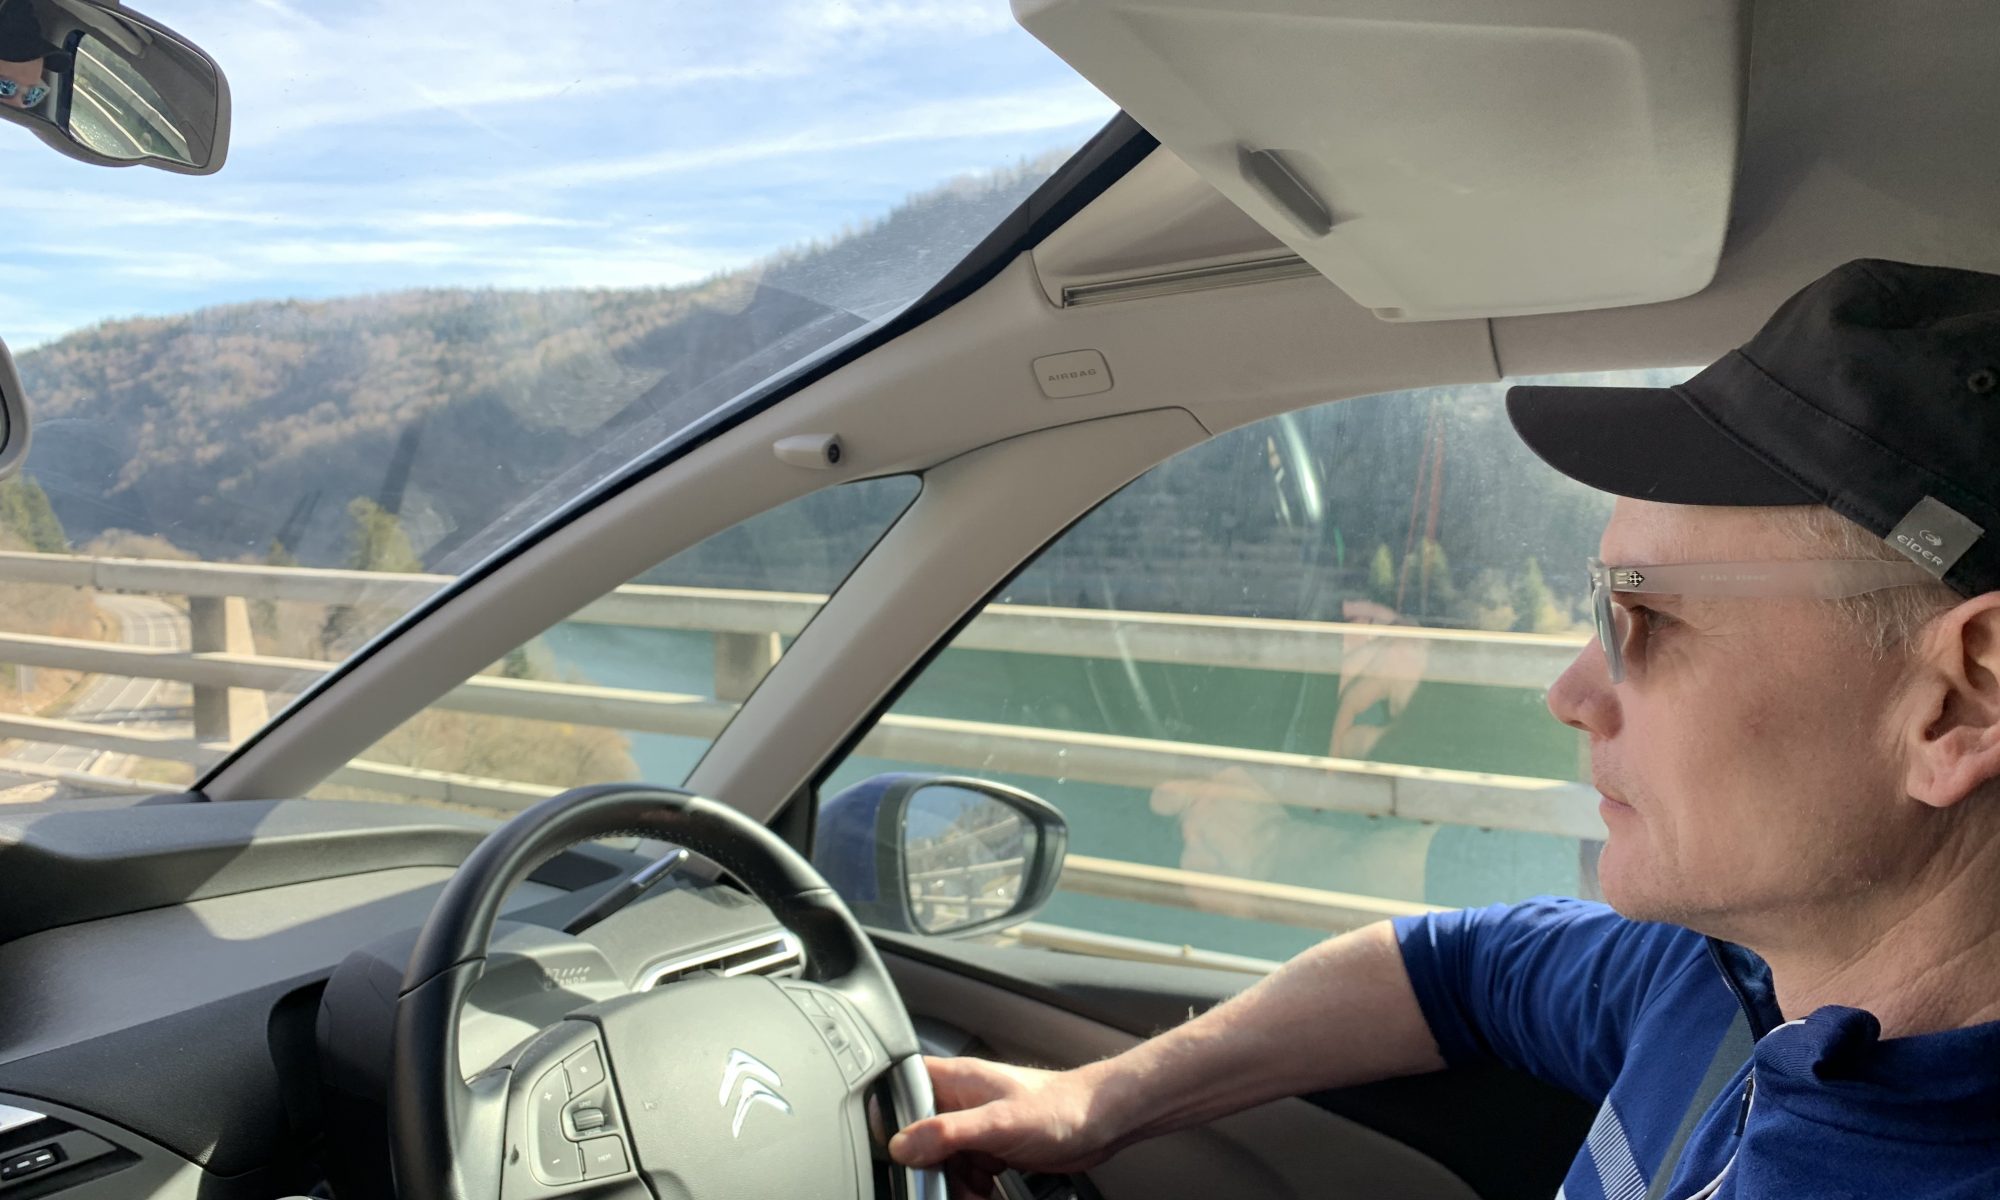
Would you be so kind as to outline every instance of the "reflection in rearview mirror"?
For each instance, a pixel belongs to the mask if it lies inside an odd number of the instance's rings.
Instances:
[[[168,104],[156,91],[152,83],[133,69],[133,64],[88,33],[81,38],[75,54],[75,88],[69,112],[69,130],[84,146],[112,158],[133,159],[154,156],[189,166],[206,161],[208,147],[191,140],[190,133],[199,124],[188,111]],[[212,115],[206,126],[212,129]]]
[[[0,116],[28,127],[49,144],[72,157],[103,165],[151,165],[178,172],[204,174],[219,170],[225,157],[228,125],[228,92],[222,73],[206,54],[165,28],[127,9],[95,0],[0,0]]]
[[[851,785],[822,801],[815,824],[813,862],[863,923],[875,928],[939,937],[963,937],[996,933],[1026,921],[1047,904],[1060,878],[1068,844],[1068,826],[1061,813],[1045,801],[1016,788],[974,778],[891,771]]]
[[[903,836],[910,911],[920,933],[939,934],[993,920],[1016,909],[1036,855],[1038,831],[1025,814],[987,794],[951,784],[928,784],[913,792],[905,814]]]

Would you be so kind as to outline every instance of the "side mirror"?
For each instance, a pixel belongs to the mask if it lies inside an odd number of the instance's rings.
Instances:
[[[922,935],[960,937],[989,932],[1025,921],[1049,901],[1059,878],[1068,843],[1067,823],[1052,805],[1018,789],[969,778],[900,773],[876,776],[843,790],[822,803],[817,819],[813,862],[866,926]]]
[[[163,26],[111,0],[0,0],[0,118],[25,126],[57,151],[80,161],[109,166],[145,165],[185,174],[210,174],[220,169],[226,158],[230,109],[224,74],[206,53]]]
[[[0,342],[0,480],[5,480],[17,472],[27,452],[29,441],[29,425],[24,392],[14,361],[4,342]]]

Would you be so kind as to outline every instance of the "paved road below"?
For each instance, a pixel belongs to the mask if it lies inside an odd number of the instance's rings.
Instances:
[[[113,725],[127,725],[191,735],[191,688],[186,684],[169,681],[100,676],[87,683],[62,716],[66,720]],[[96,598],[98,609],[118,623],[121,640],[129,644],[185,650],[191,644],[187,616],[161,600],[143,596],[101,595]],[[59,744],[17,742],[0,751],[0,756],[65,770],[107,774],[123,774],[131,757],[117,753]],[[0,772],[0,789],[32,781],[27,777]]]

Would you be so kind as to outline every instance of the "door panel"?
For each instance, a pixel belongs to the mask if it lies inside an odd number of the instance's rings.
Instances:
[[[1264,1105],[1213,1125],[1136,1145],[1090,1175],[1107,1199],[1223,1195],[1251,1197],[1449,1197],[1453,1200],[1544,1200],[1555,1195],[1593,1116],[1592,1106],[1560,1090],[1498,1066],[1393,1080]],[[877,941],[932,1054],[970,1053],[1028,1065],[1070,1067],[1110,1056],[1225,999],[1255,981],[1248,975],[967,943],[945,943],[878,933]]]
[[[1089,1174],[1105,1200],[1150,1200],[1178,1196],[1228,1196],[1242,1200],[1305,1200],[1309,1197],[1365,1196],[1377,1200],[1479,1200],[1476,1193],[1436,1162],[1354,1121],[1294,1098],[1260,1106],[1201,1128],[1165,1136],[1133,1146]],[[1074,1066],[1116,1053],[1139,1041],[1133,1034],[975,978],[889,951],[884,957],[912,1014],[932,1025],[956,1026],[992,1056],[1009,1061],[1056,1067]]]

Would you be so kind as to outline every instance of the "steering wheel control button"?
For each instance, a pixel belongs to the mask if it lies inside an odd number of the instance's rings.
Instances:
[[[542,1183],[557,1186],[581,1181],[583,1177],[581,1157],[578,1146],[565,1141],[556,1147],[539,1150],[533,1161],[534,1174]]]
[[[563,1120],[564,1106],[568,1099],[563,1067],[558,1067],[545,1073],[538,1082],[530,1098],[530,1146],[531,1162],[535,1176],[545,1184],[573,1183],[582,1180],[581,1157],[575,1143],[565,1133]]]
[[[572,1101],[566,1111],[569,1136],[578,1141],[618,1130],[609,1087],[600,1086]]]
[[[0,1162],[0,1181],[12,1181],[41,1172],[56,1165],[62,1161],[61,1151],[54,1145],[48,1145],[12,1155]]]
[[[625,1148],[621,1139],[615,1135],[592,1138],[581,1143],[584,1180],[596,1180],[623,1174],[629,1169]]]
[[[602,1055],[595,1042],[564,1061],[564,1069],[567,1075],[570,1094],[579,1096],[605,1082],[605,1073]]]
[[[583,1179],[581,1154],[577,1145],[563,1140],[552,1146],[538,1138],[536,1151],[532,1161],[534,1174],[540,1182],[550,1185],[560,1185],[578,1182]]]
[[[789,989],[829,1047],[847,1082],[853,1083],[866,1073],[873,1057],[854,1017],[839,998],[810,989]]]

